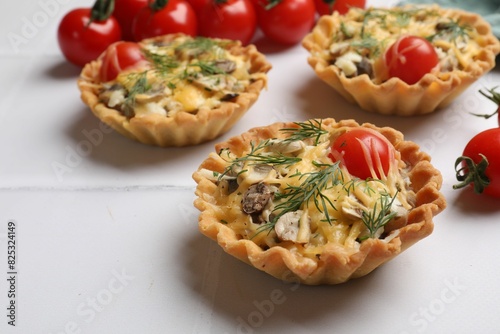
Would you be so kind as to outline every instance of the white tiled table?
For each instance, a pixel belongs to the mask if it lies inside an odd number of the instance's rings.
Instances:
[[[214,142],[187,148],[160,149],[135,143],[103,127],[80,100],[76,82],[79,70],[64,61],[57,47],[55,32],[60,19],[71,8],[90,5],[93,1],[26,0],[10,3],[11,8],[0,12],[0,74],[0,269],[0,333],[386,333],[500,333],[498,278],[500,274],[500,202],[450,188],[455,182],[453,163],[470,137],[483,129],[496,126],[495,120],[484,120],[473,117],[468,112],[491,112],[492,104],[476,92],[480,88],[500,84],[500,73],[495,70],[479,81],[447,109],[423,117],[405,118],[379,116],[364,112],[345,102],[315,76],[305,61],[307,53],[300,46],[273,52],[270,47],[262,46],[274,67],[269,74],[269,86],[252,109],[222,140],[253,127],[277,121],[299,121],[314,117],[354,118],[358,121],[397,128],[433,155],[433,162],[444,174],[443,192],[448,199],[448,208],[436,218],[434,233],[367,277],[336,286],[309,287],[286,284],[259,272],[223,253],[216,244],[197,232],[197,212],[193,205],[195,184],[190,175],[213,148]],[[17,252],[16,327],[8,326],[7,224],[10,220],[17,224]],[[23,25],[34,18],[39,20],[37,30],[27,34]],[[13,45],[7,36],[26,36],[21,44]]]

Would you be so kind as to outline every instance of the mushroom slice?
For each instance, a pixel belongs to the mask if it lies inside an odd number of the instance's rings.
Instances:
[[[277,235],[281,240],[286,241],[291,241],[299,243],[307,243],[309,240],[311,232],[310,229],[310,220],[306,212],[302,210],[296,210],[298,211],[290,212],[286,213],[280,217],[276,223],[274,228]]]
[[[289,154],[298,152],[304,149],[305,145],[306,146],[304,142],[299,140],[295,141],[287,141],[276,139],[270,139],[268,147],[271,152],[286,154]]]
[[[243,196],[242,203],[242,209],[245,213],[250,214],[258,213],[262,212],[268,202],[272,197],[273,193],[268,185],[262,182],[250,186]]]

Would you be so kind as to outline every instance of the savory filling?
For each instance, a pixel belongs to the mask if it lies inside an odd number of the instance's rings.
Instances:
[[[398,232],[390,232],[407,224],[408,213],[414,206],[414,195],[403,164],[395,154],[388,172],[379,178],[360,179],[351,175],[341,161],[333,161],[330,155],[332,140],[348,130],[344,127],[330,128],[322,125],[320,121],[310,121],[302,123],[295,123],[296,127],[282,129],[283,138],[275,138],[253,143],[248,151],[238,157],[226,148],[213,157],[227,167],[222,171],[200,170],[199,172],[217,185],[214,210],[219,221],[228,226],[241,238],[251,240],[264,249],[279,245],[310,258],[319,258],[326,244],[355,252],[363,241],[372,238],[391,239]],[[363,156],[365,163],[375,164],[371,158]]]
[[[232,48],[236,45],[233,41],[183,36],[167,42],[142,44],[143,52],[148,64],[143,68],[119,74],[115,80],[103,84],[99,96],[100,100],[108,107],[119,111],[128,117],[136,117],[149,114],[158,114],[170,118],[179,112],[195,113],[202,109],[213,109],[219,107],[224,101],[232,101],[247,88],[250,83],[260,77],[262,73],[251,73],[251,63],[246,54],[232,54]]]
[[[381,83],[388,79],[383,63],[386,51],[400,36],[415,36],[423,38],[430,42],[434,48],[439,58],[439,72],[444,73],[456,70],[465,70],[474,59],[480,51],[482,40],[478,31],[471,25],[461,22],[459,17],[447,17],[435,6],[411,6],[409,7],[397,7],[389,9],[371,8],[366,10],[358,9],[353,9],[345,16],[340,17],[340,27],[332,38],[330,46],[326,48],[320,56],[336,66],[348,77],[354,77],[359,75],[366,74],[376,83]]]

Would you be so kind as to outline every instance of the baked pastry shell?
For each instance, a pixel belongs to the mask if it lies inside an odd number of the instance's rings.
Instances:
[[[271,69],[271,65],[263,54],[259,52],[254,45],[242,46],[238,41],[229,49],[232,54],[247,56],[251,65],[249,73],[263,73],[250,83],[243,92],[239,92],[239,96],[235,100],[222,102],[220,106],[214,109],[201,109],[195,113],[185,112],[178,112],[172,118],[156,114],[151,114],[128,118],[120,112],[105,105],[99,98],[99,91],[101,87],[99,72],[102,65],[101,57],[85,65],[78,81],[82,101],[89,106],[95,116],[118,132],[127,137],[142,143],[164,147],[183,146],[195,145],[212,140],[228,131],[249,109],[257,100],[261,92],[267,85],[267,72]],[[143,44],[154,42],[158,43],[171,41],[183,35],[179,34],[172,34],[144,40]]]
[[[214,240],[228,253],[244,262],[281,280],[297,282],[308,285],[331,284],[343,283],[353,278],[365,276],[384,263],[390,260],[418,241],[431,234],[434,226],[432,218],[446,207],[445,197],[439,192],[442,182],[442,177],[439,171],[431,165],[429,155],[420,151],[417,144],[404,140],[401,133],[389,127],[379,128],[371,124],[359,124],[351,120],[336,122],[332,119],[326,119],[321,122],[325,128],[347,127],[352,128],[361,126],[376,130],[386,137],[394,146],[409,169],[409,176],[413,190],[416,194],[416,205],[409,213],[407,225],[392,230],[386,239],[367,239],[361,243],[359,249],[347,249],[342,246],[329,243],[325,245],[319,259],[313,259],[300,256],[281,246],[274,246],[265,250],[252,241],[239,238],[232,229],[217,218],[217,212],[221,210],[217,205],[218,190],[216,185],[199,172],[202,168],[214,171],[222,172],[226,166],[220,158],[213,152],[192,176],[197,183],[195,205],[201,212],[199,219],[199,231]],[[269,126],[254,128],[215,146],[216,153],[226,148],[239,157],[250,148],[250,142],[282,137],[279,129],[294,127],[294,123],[276,123]]]
[[[500,44],[498,40],[492,33],[490,25],[480,15],[457,9],[446,9],[431,4],[430,8],[439,12],[440,17],[459,19],[462,24],[468,25],[476,29],[480,35],[481,48],[474,60],[465,70],[455,70],[450,72],[432,73],[426,74],[420,81],[413,85],[409,85],[398,78],[392,78],[380,84],[376,84],[366,75],[361,75],[349,78],[336,66],[329,63],[317,54],[329,47],[333,36],[339,32],[342,18],[337,12],[320,18],[311,32],[302,41],[303,47],[309,51],[308,63],[314,70],[317,76],[329,85],[351,103],[359,105],[362,109],[371,112],[388,115],[410,116],[429,113],[447,106],[467,88],[495,66],[495,57],[500,51]]]

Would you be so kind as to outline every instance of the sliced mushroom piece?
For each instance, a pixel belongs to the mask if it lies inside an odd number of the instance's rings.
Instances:
[[[286,141],[278,139],[270,139],[268,147],[271,152],[286,154],[289,154],[298,152],[302,151],[305,147],[306,146],[304,142],[299,140],[295,141]]]
[[[371,79],[373,76],[373,67],[371,63],[367,57],[362,57],[362,59],[359,63],[355,63],[357,68],[357,75],[367,74]]]
[[[309,218],[306,212],[302,210],[297,210],[297,211],[285,213],[279,218],[275,225],[275,231],[278,237],[279,238],[284,241],[291,241],[299,243],[307,243],[309,240],[311,232],[310,229],[310,223]]]
[[[222,59],[214,61],[214,64],[216,67],[226,73],[231,73],[236,70],[236,66],[237,67],[235,62],[228,59]]]
[[[262,212],[269,200],[273,197],[273,193],[270,187],[266,184],[261,182],[250,186],[243,196],[242,201],[242,209],[245,213],[250,214],[258,213]]]

